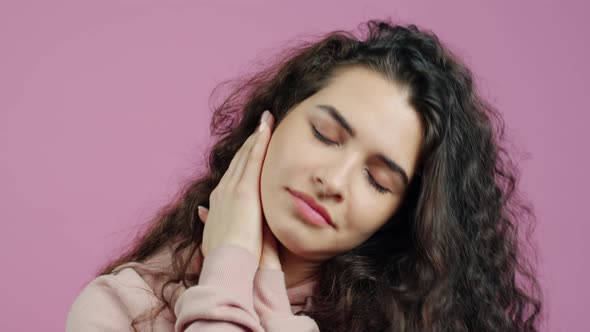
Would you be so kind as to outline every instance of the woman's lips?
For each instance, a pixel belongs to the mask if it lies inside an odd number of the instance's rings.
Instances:
[[[330,226],[335,227],[327,211],[317,203],[312,200],[314,199],[308,196],[303,193],[291,190],[288,190],[291,195],[293,201],[298,212],[303,218],[312,223],[316,225],[323,226]]]

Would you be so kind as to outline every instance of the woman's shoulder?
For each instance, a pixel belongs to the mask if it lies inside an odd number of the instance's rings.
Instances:
[[[134,318],[140,315],[149,308],[149,304],[158,301],[146,281],[133,268],[129,267],[121,270],[114,274],[102,275],[90,281],[77,296],[72,305],[68,314],[66,325],[66,331],[97,330],[127,330]]]
[[[168,252],[164,251],[143,262],[128,262],[118,266],[110,273],[96,277],[85,285],[74,301],[70,309],[66,324],[66,330],[70,331],[89,330],[106,330],[110,328],[116,330],[131,326],[131,322],[136,318],[141,316],[163,304],[158,295],[168,276],[164,271],[168,271],[170,261]],[[181,293],[179,288],[183,288],[181,284],[172,284],[166,287],[164,295],[170,301],[175,302],[176,294]],[[160,314],[167,319],[172,319],[172,315],[165,307]]]

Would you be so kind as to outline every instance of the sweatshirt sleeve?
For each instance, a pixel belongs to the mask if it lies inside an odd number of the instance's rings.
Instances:
[[[299,316],[292,313],[290,302],[287,293],[283,270],[269,269],[260,269],[256,272],[254,284],[254,305],[264,331],[271,332],[319,332],[319,328],[316,323],[312,318],[303,315]]]
[[[97,332],[133,331],[131,324],[133,319],[134,311],[139,310],[143,305],[143,303],[151,303],[146,292],[141,293],[135,290],[145,286],[142,282],[141,278],[132,271],[125,271],[121,274],[117,276],[113,275],[106,275],[98,277],[89,283],[78,295],[72,305],[68,314],[66,322],[66,332],[76,332],[80,331]],[[129,302],[129,298],[133,298],[138,303],[135,306]],[[129,285],[138,286],[135,288],[128,288]]]
[[[258,264],[256,257],[246,249],[238,245],[229,244],[220,246],[214,249],[204,258],[198,284],[189,288],[182,293],[176,302],[174,310],[176,315],[175,332],[222,332],[245,331],[264,332],[253,304],[253,283]]]

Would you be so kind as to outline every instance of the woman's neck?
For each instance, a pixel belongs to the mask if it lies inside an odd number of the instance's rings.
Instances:
[[[286,287],[289,288],[296,286],[307,280],[317,276],[321,263],[306,260],[292,253],[279,244],[279,255],[282,269],[285,275],[285,279]]]

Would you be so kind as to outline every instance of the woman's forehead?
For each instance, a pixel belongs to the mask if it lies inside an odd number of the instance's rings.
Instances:
[[[362,67],[353,67],[340,70],[333,78],[328,85],[306,100],[306,108],[314,114],[318,113],[327,116],[329,112],[320,112],[327,109],[322,104],[337,110],[339,114],[348,119],[352,127],[354,122],[359,127],[372,131],[387,132],[391,133],[399,131],[400,127],[411,127],[421,131],[421,120],[419,115],[409,103],[409,90],[373,71]]]

